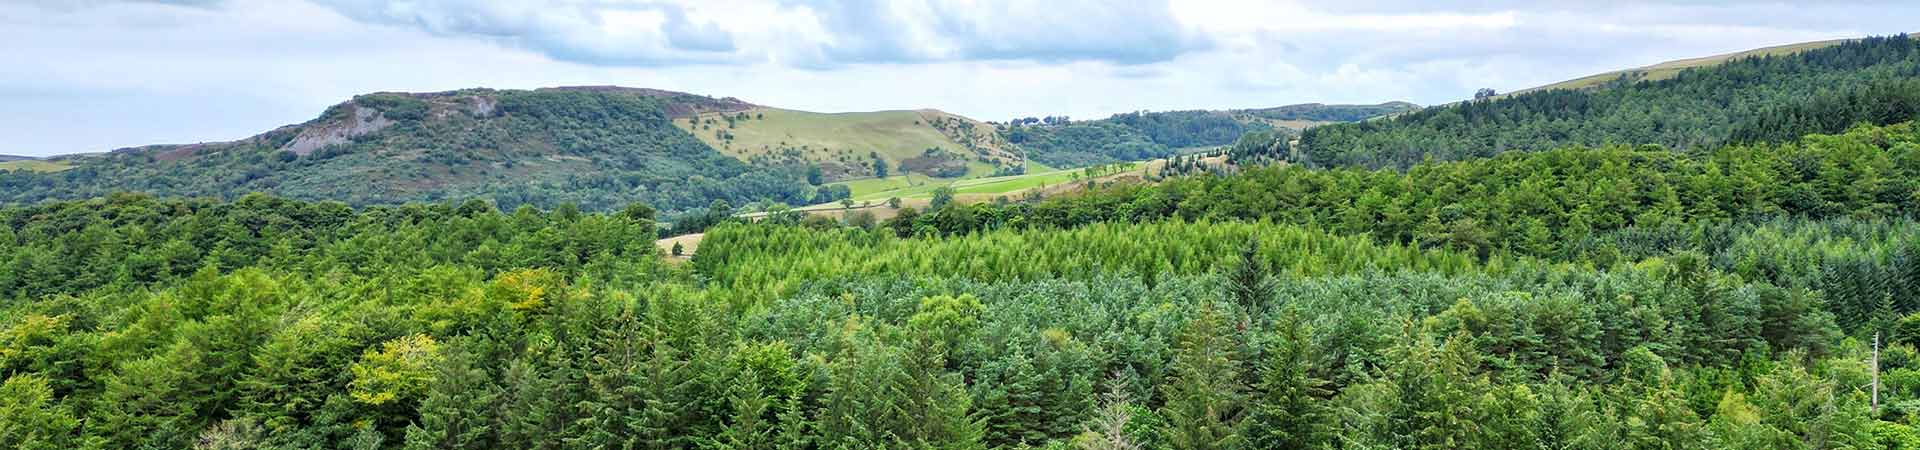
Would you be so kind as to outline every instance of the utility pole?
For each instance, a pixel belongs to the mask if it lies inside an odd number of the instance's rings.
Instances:
[[[1880,349],[1880,333],[1876,332],[1874,337],[1871,361],[1872,379],[1872,391],[1870,403],[1870,412],[1877,413],[1879,387],[1879,374],[1878,357]]]

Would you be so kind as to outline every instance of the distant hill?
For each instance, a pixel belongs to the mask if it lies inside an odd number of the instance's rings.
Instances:
[[[1406,102],[1395,101],[1373,105],[1330,105],[1315,103],[1299,104],[1269,108],[1237,110],[1233,112],[1270,120],[1299,122],[1312,125],[1317,125],[1340,122],[1351,122],[1418,109],[1419,105]]]
[[[1105,119],[1086,121],[1027,119],[1003,125],[1001,131],[1008,141],[1025,150],[1032,160],[1056,167],[1075,167],[1124,161],[1136,161],[1169,157],[1185,149],[1230,145],[1247,132],[1275,131],[1290,135],[1318,126],[1366,119],[1416,109],[1418,105],[1402,102],[1389,102],[1376,105],[1329,105],[1314,103],[1245,110],[1138,112],[1117,114]]]
[[[256,191],[303,199],[335,200],[364,205],[465,198],[491,199],[503,206],[577,204],[585,208],[610,209],[641,201],[669,211],[699,207],[718,199],[741,204],[762,198],[801,204],[823,200],[799,171],[762,170],[717,151],[672,124],[673,119],[757,108],[744,101],[657,90],[601,86],[521,90],[475,89],[434,93],[379,93],[362,95],[327,109],[316,119],[233,142],[145,146],[59,160],[72,167],[56,172],[15,171],[0,173],[0,203],[91,197],[125,189],[167,195],[232,197]]]
[[[1345,105],[1305,104],[1247,110],[1140,112],[1118,114],[1100,120],[1074,121],[1063,118],[1026,118],[1003,123],[988,123],[937,110],[819,113],[760,106],[676,118],[674,124],[722,152],[761,167],[817,171],[822,182],[868,179],[873,182],[914,183],[908,175],[938,178],[974,177],[1023,173],[1031,161],[1043,168],[1066,168],[1167,157],[1186,148],[1227,145],[1248,131],[1276,129],[1292,132],[1325,124],[1352,121],[1418,108],[1410,103],[1394,102],[1373,105]]]
[[[1538,89],[1513,95],[1421,109],[1384,119],[1311,128],[1302,133],[1292,153],[1295,162],[1321,166],[1407,167],[1422,161],[1487,157],[1510,151],[1537,151],[1572,145],[1597,146],[1612,143],[1654,144],[1677,150],[1708,148],[1729,143],[1784,141],[1815,133],[1838,133],[1857,123],[1888,124],[1920,118],[1920,46],[1906,34],[1771,48],[1665,64],[1653,69],[1628,70],[1602,84],[1562,84],[1579,87]]]
[[[0,154],[0,162],[6,162],[26,160],[34,160],[39,158],[25,156],[21,156]]]
[[[470,199],[488,199],[501,207],[574,205],[601,211],[641,202],[670,213],[698,209],[722,200],[731,206],[766,200],[798,205],[830,202],[852,195],[846,181],[913,184],[1107,163],[1162,158],[1188,148],[1227,145],[1247,131],[1294,130],[1412,108],[1403,102],[1374,105],[1303,105],[1232,111],[1135,112],[1092,121],[1056,121],[1023,125],[987,123],[933,109],[820,114],[673,91],[611,86],[586,86],[521,90],[472,89],[430,93],[381,92],[358,96],[324,110],[317,118],[236,141],[131,147],[100,153],[0,162],[0,204],[94,197],[124,190],[175,196],[237,197],[255,191],[304,200],[335,200],[358,206]]]

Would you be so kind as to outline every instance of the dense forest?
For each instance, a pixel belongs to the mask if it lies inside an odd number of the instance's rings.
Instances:
[[[655,209],[637,204],[605,212],[523,206],[504,212],[485,200],[367,207],[250,194],[229,202],[128,194],[0,209],[0,447],[14,448],[248,448],[443,449],[481,448],[972,449],[1538,448],[1545,449],[1920,449],[1920,284],[1920,130],[1901,124],[1683,154],[1656,147],[1570,148],[1392,170],[1273,168],[1179,178],[1027,203],[945,205],[865,226],[791,215],[714,225],[690,263],[664,258],[653,242]]]
[[[0,449],[926,449],[955,450],[1552,449],[1920,450],[1920,127],[1920,58],[1905,35],[1688,71],[1672,79],[1487,99],[1293,134],[1264,121],[1353,119],[1322,109],[1124,114],[1097,121],[1023,120],[999,130],[1042,162],[1064,167],[1170,155],[1186,147],[1223,146],[1160,166],[1098,165],[1075,188],[972,204],[945,187],[920,209],[893,199],[883,220],[868,211],[837,218],[777,207],[749,221],[733,205],[832,201],[850,192],[815,188],[802,171],[754,170],[671,126],[668,116],[745,105],[618,88],[363,95],[311,123],[228,144],[135,149],[101,156],[54,174],[0,171]],[[660,232],[687,237],[662,250]]]
[[[1014,125],[1000,131],[1007,141],[1024,149],[1031,160],[1056,167],[1078,167],[1115,162],[1153,159],[1171,156],[1183,148],[1229,144],[1250,129],[1265,129],[1264,124],[1245,123],[1224,112],[1212,111],[1170,111],[1166,112],[1139,112],[1118,114],[1106,119],[1090,121],[1062,121],[1044,125]]]
[[[620,88],[573,88],[526,91],[482,89],[431,94],[368,94],[329,109],[314,121],[230,143],[128,149],[104,155],[67,158],[75,167],[60,172],[0,171],[0,203],[22,203],[53,199],[82,199],[122,191],[140,191],[172,196],[202,196],[232,199],[256,191],[297,199],[342,201],[357,206],[479,198],[507,207],[530,205],[548,209],[569,203],[588,210],[613,210],[629,203],[646,203],[666,211],[682,211],[722,199],[738,205],[766,199],[798,205],[836,200],[832,192],[814,190],[802,171],[755,168],[711,148],[673,126],[666,112],[719,102],[704,97]]]
[[[1201,110],[1152,112],[1146,111],[1117,114],[1104,119],[1087,121],[1073,121],[1066,117],[1030,118],[1016,120],[1002,126],[999,131],[1006,140],[1024,149],[1031,159],[1055,167],[1080,167],[1117,162],[1165,158],[1186,149],[1230,145],[1248,133],[1264,133],[1286,137],[1297,135],[1298,129],[1276,127],[1272,121],[1288,121],[1290,127],[1303,127],[1302,123],[1323,123],[1356,121],[1415,109],[1415,105],[1402,102],[1391,102],[1375,105],[1345,105],[1303,104],[1260,109],[1217,111]]]
[[[1809,133],[1837,133],[1857,123],[1889,124],[1920,118],[1920,44],[1907,35],[1863,39],[1789,55],[1746,58],[1709,67],[1686,70],[1672,79],[1612,84],[1589,90],[1550,90],[1429,108],[1387,119],[1311,128],[1300,137],[1303,162],[1318,166],[1407,167],[1429,159],[1450,160],[1490,156],[1510,151],[1543,151],[1568,145],[1655,144],[1682,151],[1738,143],[1790,140]]]
[[[1851,218],[1894,217],[1920,214],[1920,133],[1911,122],[1882,127],[1863,127],[1838,135],[1810,135],[1798,141],[1779,144],[1732,145],[1688,155],[1656,146],[1574,147],[1535,153],[1508,153],[1495,158],[1418,164],[1408,169],[1312,169],[1299,166],[1254,167],[1233,175],[1178,178],[1152,185],[1123,185],[1075,196],[1020,203],[966,205],[893,222],[903,235],[931,232],[952,235],[999,227],[1073,227],[1096,222],[1134,222],[1173,218],[1188,220],[1264,220],[1315,227],[1342,234],[1369,235],[1382,242],[1469,250],[1484,255],[1498,249],[1545,257],[1588,258],[1586,246],[1594,236],[1623,229],[1761,220],[1777,217]]]

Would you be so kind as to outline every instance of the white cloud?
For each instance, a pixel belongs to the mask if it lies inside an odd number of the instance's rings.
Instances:
[[[687,64],[737,64],[768,61],[819,68],[858,63],[913,63],[964,60],[1104,61],[1126,63],[1161,61],[1207,45],[1202,36],[1180,27],[1163,3],[1146,2],[1120,7],[1103,0],[1057,0],[1043,3],[1023,0],[767,0],[763,1],[637,0],[568,0],[545,2],[505,0],[313,0],[348,17],[368,23],[419,28],[438,35],[475,38],[540,52],[561,60],[598,65],[657,66]]]
[[[1774,44],[1915,30],[1920,5],[1863,2],[1796,5],[1761,2],[1614,2],[1600,8],[1576,1],[1531,2],[1174,0],[1141,2],[969,0],[393,0],[204,0],[185,2],[84,0],[0,3],[0,108],[0,153],[44,154],[95,151],[138,144],[231,139],[314,117],[327,105],[370,91],[434,91],[469,87],[528,88],[559,85],[620,84],[738,97],[761,104],[824,111],[935,107],[983,119],[1064,114],[1090,119],[1122,111],[1254,107],[1306,102],[1453,101],[1480,87],[1513,90],[1607,70]]]

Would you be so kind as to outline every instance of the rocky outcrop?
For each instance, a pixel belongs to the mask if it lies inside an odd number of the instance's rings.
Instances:
[[[362,106],[354,105],[351,115],[345,120],[334,123],[321,123],[306,127],[283,147],[282,150],[304,156],[327,146],[348,143],[352,138],[376,132],[393,125],[395,122],[383,116],[380,111]]]

